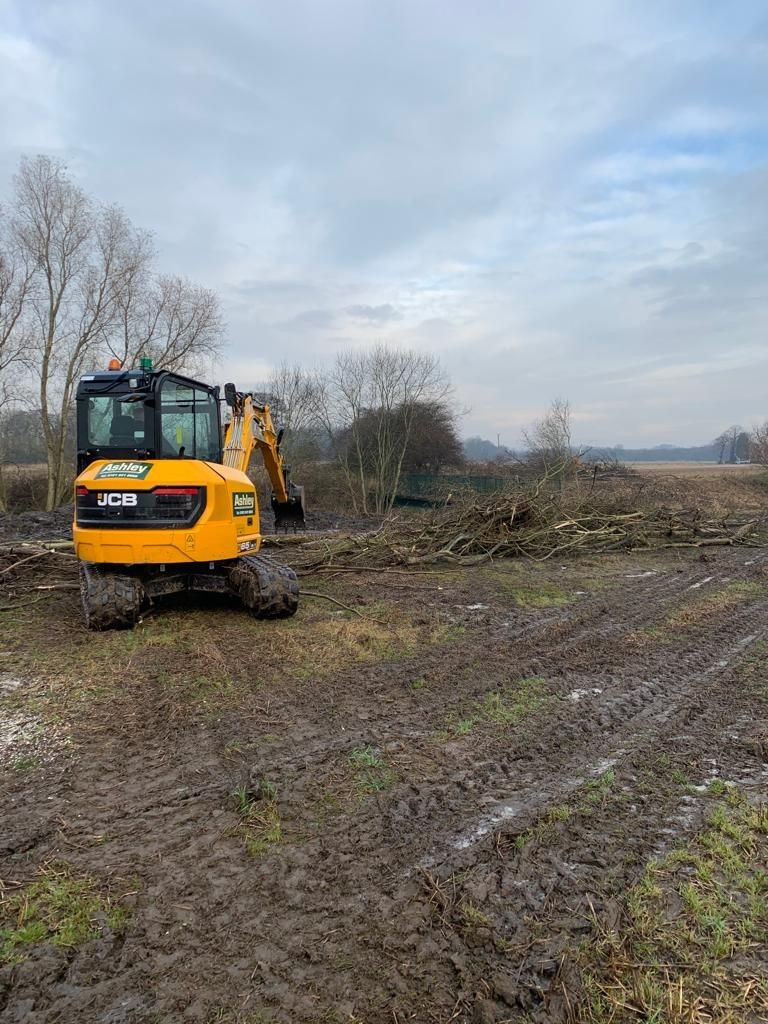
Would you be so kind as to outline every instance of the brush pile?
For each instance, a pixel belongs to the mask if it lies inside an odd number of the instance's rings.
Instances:
[[[71,549],[73,545],[68,541],[36,542],[19,542],[0,546],[0,611],[7,611],[19,606],[17,602],[23,597],[25,604],[36,603],[50,596],[54,591],[69,590],[79,590],[78,563]]]
[[[581,494],[577,489],[562,491],[547,490],[541,485],[524,492],[503,492],[480,499],[475,495],[463,495],[447,506],[424,514],[408,514],[386,520],[376,531],[338,534],[310,534],[264,537],[269,551],[305,575],[318,571],[393,570],[432,565],[470,566],[507,558],[524,557],[540,560],[574,555],[662,548],[701,548],[730,545],[760,545],[766,543],[766,513],[762,507],[736,511],[702,505],[682,508],[660,505],[653,501],[638,503],[638,494],[627,490]],[[33,539],[0,544],[0,610],[9,610],[20,599],[35,602],[51,595],[51,591],[79,589],[77,563],[70,540],[44,541]]]
[[[716,514],[697,508],[632,508],[618,496],[586,498],[538,491],[525,494],[498,494],[481,501],[468,498],[424,516],[392,519],[376,532],[336,541],[319,540],[306,546],[304,568],[365,565],[375,567],[437,564],[472,565],[499,559],[522,556],[540,560],[572,554],[609,552],[668,547],[699,547],[761,543],[758,534],[765,517],[757,512]]]

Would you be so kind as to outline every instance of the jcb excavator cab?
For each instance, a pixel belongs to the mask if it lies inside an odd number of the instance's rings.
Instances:
[[[219,408],[219,389],[167,371],[131,370],[89,374],[80,380],[77,391],[77,469],[79,474],[96,459],[151,459],[186,458],[212,462],[222,462],[222,443]]]

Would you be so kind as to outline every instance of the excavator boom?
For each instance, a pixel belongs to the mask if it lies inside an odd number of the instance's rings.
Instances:
[[[258,404],[251,394],[238,392],[232,384],[226,384],[225,389],[225,399],[231,410],[231,418],[226,430],[223,453],[223,464],[246,474],[254,447],[260,450],[272,487],[272,503],[276,530],[303,527],[305,522],[304,499],[303,488],[293,483],[290,478],[290,471],[280,450],[282,431],[275,431],[269,404]]]

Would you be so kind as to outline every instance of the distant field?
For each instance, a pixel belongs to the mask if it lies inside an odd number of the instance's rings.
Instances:
[[[639,473],[653,475],[659,474],[703,478],[715,476],[739,476],[760,474],[766,472],[764,467],[757,465],[723,465],[712,462],[679,461],[681,462],[630,462],[626,464]]]

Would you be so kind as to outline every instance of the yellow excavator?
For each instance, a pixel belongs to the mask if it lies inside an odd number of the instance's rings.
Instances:
[[[276,530],[304,526],[304,490],[292,482],[281,449],[282,431],[275,430],[269,406],[227,384],[223,396],[231,414],[222,439],[220,389],[169,371],[153,369],[150,359],[142,359],[138,369],[125,370],[114,360],[107,371],[83,375],[77,386],[77,469],[73,539],[79,563],[82,603],[86,626],[98,630],[132,626],[155,597],[186,590],[234,593],[257,618],[278,618],[294,615],[298,604],[298,583],[294,571],[258,554],[262,541],[256,488],[246,473],[254,447],[260,450],[270,479]]]

